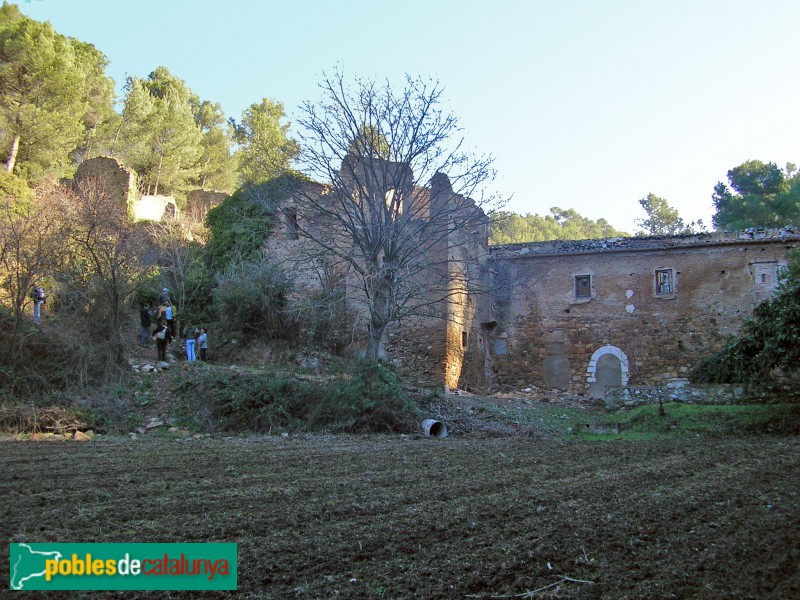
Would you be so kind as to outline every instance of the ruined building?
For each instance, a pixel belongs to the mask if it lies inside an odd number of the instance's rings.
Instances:
[[[721,347],[728,335],[736,334],[757,304],[773,295],[790,249],[800,247],[800,233],[793,230],[701,234],[686,236],[550,242],[488,246],[488,219],[469,199],[454,193],[446,176],[436,174],[427,188],[416,187],[402,165],[375,160],[365,165],[347,165],[352,186],[371,167],[386,178],[385,189],[378,186],[378,196],[397,202],[391,219],[405,219],[410,231],[422,236],[432,220],[445,214],[450,224],[420,258],[425,263],[409,271],[409,279],[431,296],[414,312],[389,329],[383,344],[386,357],[406,382],[429,386],[480,389],[500,386],[556,389],[600,397],[607,385],[662,385],[674,377],[686,377],[702,356]],[[291,273],[299,287],[309,290],[340,288],[345,294],[350,329],[356,346],[367,334],[367,311],[350,266],[300,234],[309,230],[342,246],[352,242],[322,210],[307,210],[310,205],[324,207],[334,188],[315,182],[306,182],[277,207],[266,249],[276,262]],[[106,177],[123,202],[135,197],[135,175],[113,159],[99,158],[83,162],[76,175],[76,183],[83,177]],[[189,195],[188,212],[199,218],[225,198],[221,193],[200,192]],[[165,205],[155,208],[161,219]]]
[[[143,195],[138,191],[136,173],[116,159],[102,156],[86,160],[79,165],[73,181],[74,185],[79,186],[91,180],[101,181],[106,193],[115,200],[126,205],[132,219],[136,221],[161,221],[166,219],[177,218],[180,214],[175,198],[171,196],[161,195]],[[220,204],[229,194],[221,192],[202,190],[192,190],[187,195],[187,216],[191,219],[202,222],[209,209]]]
[[[715,233],[686,236],[550,242],[488,246],[485,216],[476,226],[449,233],[439,251],[453,264],[462,264],[467,256],[474,267],[471,276],[454,283],[450,294],[439,302],[436,309],[405,320],[389,331],[385,347],[387,357],[405,380],[416,384],[478,389],[500,386],[520,387],[533,386],[601,397],[606,385],[661,385],[676,377],[685,377],[702,356],[721,347],[728,335],[737,333],[755,306],[775,292],[789,250],[800,246],[800,235],[792,229],[746,234]],[[319,260],[315,265],[301,259],[299,248],[308,243],[297,230],[330,227],[322,215],[304,215],[292,197],[277,210],[275,230],[266,245],[273,257],[286,266],[295,258],[295,272],[305,273],[298,280],[309,286],[319,286]],[[414,191],[436,201],[463,202],[464,198],[453,193],[445,176],[436,176],[430,189]],[[331,190],[320,184],[308,183],[303,193],[327,194]],[[346,267],[338,264],[340,278],[347,278]],[[352,294],[348,299],[356,308],[360,298]]]
[[[671,378],[686,377],[701,357],[722,346],[727,335],[736,334],[755,306],[775,293],[789,250],[800,246],[800,234],[790,229],[741,234],[719,233],[685,236],[549,242],[495,246],[490,249],[494,289],[490,342],[487,346],[494,382],[514,386],[535,385],[601,397],[606,385],[663,385]]]

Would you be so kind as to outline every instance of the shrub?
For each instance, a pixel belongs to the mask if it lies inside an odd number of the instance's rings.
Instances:
[[[267,432],[287,430],[304,431],[324,430],[354,432],[411,431],[417,419],[417,409],[400,387],[393,373],[382,366],[363,363],[354,363],[347,365],[344,373],[315,381],[299,378],[278,370],[253,373],[210,368],[194,371],[191,377],[177,382],[174,392],[185,401],[183,413],[205,427],[235,432]]]
[[[291,195],[303,181],[302,175],[290,173],[260,184],[247,184],[238,189],[218,206],[210,210],[206,218],[206,224],[210,232],[210,238],[206,250],[211,265],[216,269],[223,269],[231,262],[251,259],[259,255],[265,239],[270,231],[272,216],[276,206]]]
[[[280,269],[273,266],[264,257],[256,259],[231,263],[226,270],[217,276],[217,286],[213,292],[214,302],[223,329],[229,332],[240,332],[246,335],[256,335],[268,339],[278,338],[286,335],[289,328],[284,312],[286,293],[290,284]]]
[[[797,372],[800,368],[800,253],[794,251],[790,256],[790,267],[775,296],[755,307],[752,319],[746,320],[740,336],[730,338],[724,348],[697,365],[692,374],[692,380],[696,382],[721,383],[754,383],[771,379],[776,372],[788,373]]]

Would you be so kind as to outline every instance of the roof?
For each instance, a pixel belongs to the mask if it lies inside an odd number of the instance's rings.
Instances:
[[[780,229],[750,229],[740,232],[718,232],[671,236],[622,237],[588,240],[558,240],[539,242],[494,245],[490,246],[490,253],[493,258],[512,258],[530,256],[551,256],[569,254],[577,254],[663,250],[679,248],[717,246],[752,243],[784,242],[788,240],[800,241],[800,229],[792,227],[785,227]]]

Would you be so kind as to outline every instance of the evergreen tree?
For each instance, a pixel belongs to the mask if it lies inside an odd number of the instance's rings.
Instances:
[[[22,15],[17,7],[4,3],[0,9],[0,142],[6,170],[34,181],[48,171],[63,176],[71,167],[70,154],[79,147],[89,147],[96,128],[112,109],[113,83],[105,74],[107,58],[90,44],[83,43],[56,33],[50,24],[37,22]]]
[[[234,124],[236,139],[240,147],[237,153],[240,181],[244,183],[260,183],[277,177],[289,170],[291,161],[299,155],[299,144],[288,136],[290,124],[285,121],[284,104],[265,98],[259,103],[254,103],[244,111],[241,123]]]
[[[128,165],[138,173],[141,190],[148,194],[185,192],[189,180],[196,179],[199,171],[198,164],[203,154],[202,141],[203,136],[192,109],[192,95],[185,82],[171,74],[167,68],[159,67],[146,79],[128,78],[121,125],[114,153],[121,156]]]
[[[550,215],[542,216],[535,214],[520,215],[512,212],[500,211],[494,214],[489,231],[489,240],[491,244],[521,243],[546,241],[562,239],[578,240],[583,239],[597,239],[621,236],[627,236],[628,234],[617,230],[602,218],[595,221],[583,217],[573,209],[564,210],[557,207],[552,207]]]
[[[231,153],[231,148],[233,141],[233,128],[226,120],[219,104],[208,101],[200,102],[197,97],[193,96],[191,102],[196,122],[202,133],[201,144],[201,153],[197,166],[197,171],[192,183],[202,189],[209,189],[225,191],[232,189],[235,178],[235,163]]]
[[[670,206],[666,200],[650,193],[645,197],[640,199],[639,203],[647,214],[647,219],[637,219],[635,222],[637,226],[641,227],[646,235],[661,236],[682,235],[692,233],[693,229],[691,225],[687,225],[679,215],[678,211]]]
[[[752,227],[781,227],[787,225],[800,225],[800,178],[794,165],[788,163],[784,172],[776,164],[750,160],[730,170],[727,174],[730,188],[721,181],[716,184],[712,198],[716,211],[713,217],[713,224],[717,229],[740,230]]]

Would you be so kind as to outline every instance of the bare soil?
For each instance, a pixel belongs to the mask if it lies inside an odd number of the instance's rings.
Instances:
[[[452,436],[444,439],[388,436],[295,436],[164,439],[105,438],[89,442],[4,442],[0,444],[0,532],[7,542],[237,542],[239,554],[239,592],[215,595],[259,598],[800,598],[800,439],[775,437],[683,438],[676,440],[595,442],[549,439],[534,435],[491,437]],[[8,549],[0,553],[0,573],[9,576]],[[190,597],[178,591],[168,597]],[[138,593],[151,598],[162,594]]]

